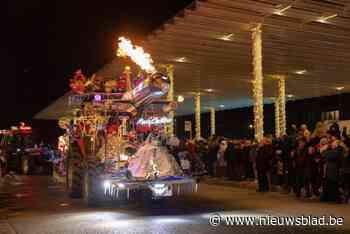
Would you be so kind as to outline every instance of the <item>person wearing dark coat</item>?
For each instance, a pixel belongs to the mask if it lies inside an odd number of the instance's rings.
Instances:
[[[296,182],[296,196],[299,197],[301,196],[301,190],[303,187],[307,190],[306,191],[308,197],[310,194],[309,185],[307,182],[308,174],[305,172],[307,172],[308,164],[308,153],[306,145],[306,139],[302,138],[298,140],[298,144],[297,148],[294,152]]]
[[[343,148],[339,145],[338,141],[333,139],[328,149],[324,151],[322,155],[325,159],[326,163],[325,174],[325,179],[323,189],[323,191],[321,195],[321,201],[339,201],[339,183],[338,185],[339,177],[339,172],[340,166],[343,156]]]
[[[215,173],[214,167],[217,160],[217,154],[219,147],[218,143],[218,139],[215,137],[210,143],[209,141],[208,148],[207,165],[208,175],[210,176],[214,176],[214,171]]]
[[[258,148],[256,162],[256,166],[258,177],[258,192],[264,192],[269,191],[269,184],[268,173],[270,172],[271,160],[273,153],[273,148],[271,144],[265,140],[264,140],[263,144]]]
[[[234,161],[234,156],[235,158],[234,151],[234,144],[230,142],[228,142],[227,149],[225,151],[224,156],[227,163],[227,166],[226,175],[229,180],[234,180]]]

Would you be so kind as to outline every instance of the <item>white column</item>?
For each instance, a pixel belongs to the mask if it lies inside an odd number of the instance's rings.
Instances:
[[[262,59],[262,51],[261,24],[259,24],[254,29],[252,33],[252,41],[253,45],[252,46],[253,68],[253,88],[254,110],[254,119],[255,139],[260,142],[264,136],[264,127],[263,104],[264,106],[263,99],[263,82]]]
[[[215,135],[216,131],[216,125],[215,112],[215,108],[211,107],[210,110],[210,132],[211,136]]]
[[[195,103],[195,139],[198,140],[201,138],[201,107],[200,98],[200,94],[198,91],[195,95],[194,99]]]

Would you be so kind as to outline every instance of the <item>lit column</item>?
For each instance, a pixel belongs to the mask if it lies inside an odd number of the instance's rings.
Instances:
[[[280,108],[280,104],[279,99],[277,96],[274,100],[275,116],[275,135],[276,137],[280,137]]]
[[[279,111],[279,119],[280,135],[285,135],[286,133],[286,101],[285,82],[285,76],[280,76],[280,77],[278,80],[278,93]]]
[[[254,119],[255,139],[260,142],[263,138],[264,134],[264,127],[263,104],[264,106],[263,99],[263,83],[262,60],[262,51],[261,24],[259,24],[254,29],[252,33],[252,41],[253,45],[252,46],[253,68],[253,88],[254,110]]]
[[[211,136],[215,135],[216,129],[215,111],[215,108],[211,107],[210,110],[210,130]]]
[[[285,78],[287,78],[283,75],[273,75],[273,79],[277,80],[277,96],[275,99],[275,109],[276,137],[282,136],[286,134],[286,111],[285,82]]]
[[[201,136],[201,107],[200,98],[200,94],[198,91],[195,95],[194,99],[195,103],[195,138],[196,140],[200,140]]]
[[[166,66],[167,76],[168,76],[170,81],[170,85],[168,93],[167,99],[169,102],[173,102],[174,100],[174,66],[170,64]],[[169,136],[173,136],[174,134],[174,123],[175,111],[173,110],[171,110],[168,116],[171,121],[171,122],[167,124],[167,133]]]

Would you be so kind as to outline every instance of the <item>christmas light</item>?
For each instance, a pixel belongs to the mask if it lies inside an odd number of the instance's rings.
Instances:
[[[263,84],[262,61],[262,47],[261,28],[261,24],[257,24],[259,25],[253,30],[252,35],[253,46],[252,50],[253,64],[253,75],[254,79],[252,83],[253,85],[254,110],[255,139],[259,142],[263,139],[264,135],[264,131],[263,120],[264,116],[263,115]]]
[[[200,98],[200,94],[198,91],[195,95],[195,138],[196,140],[200,140],[201,136],[201,107]]]

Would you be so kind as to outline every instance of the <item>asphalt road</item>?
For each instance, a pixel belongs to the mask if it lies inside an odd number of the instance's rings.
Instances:
[[[259,194],[254,191],[225,185],[219,185],[214,180],[210,184],[202,183],[197,194],[179,199],[155,203],[150,205],[136,204],[126,204],[122,206],[108,206],[96,208],[88,208],[83,201],[76,199],[68,199],[64,187],[54,184],[50,177],[36,176],[34,177],[19,177],[0,187],[0,234],[20,233],[27,234],[54,233],[183,233],[283,233],[350,233],[350,212],[349,205],[328,204],[307,200],[300,200],[290,195],[282,195],[278,193]],[[344,218],[344,225],[332,226],[294,226],[279,225],[275,226],[269,225],[225,225],[227,217],[264,217],[301,216],[299,215],[327,216],[331,215]],[[209,225],[209,218],[219,214],[221,223],[216,226]]]

